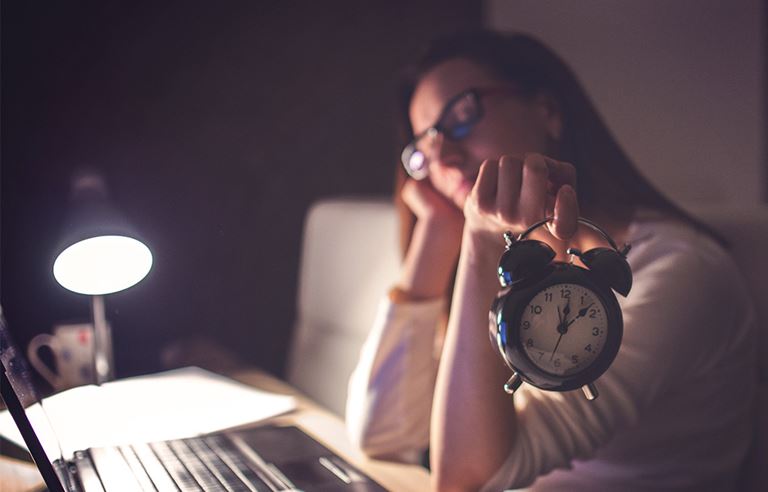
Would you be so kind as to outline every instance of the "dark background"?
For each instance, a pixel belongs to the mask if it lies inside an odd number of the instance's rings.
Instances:
[[[282,375],[292,328],[303,217],[310,203],[325,196],[391,193],[396,158],[395,91],[399,70],[414,58],[420,47],[437,34],[481,26],[481,2],[449,0],[418,2],[388,1],[206,1],[45,2],[2,0],[2,153],[0,209],[0,302],[19,343],[63,320],[88,319],[90,299],[67,291],[54,281],[50,267],[66,209],[70,175],[77,167],[88,166],[104,173],[113,199],[146,238],[156,261],[148,277],[135,287],[106,297],[107,316],[113,324],[118,377],[161,369],[160,348],[175,339],[208,336],[250,363]]]

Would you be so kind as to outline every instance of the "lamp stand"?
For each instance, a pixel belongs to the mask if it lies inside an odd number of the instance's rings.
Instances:
[[[113,379],[111,331],[106,319],[103,295],[96,295],[92,297],[92,309],[94,332],[94,368],[95,380],[98,385]]]

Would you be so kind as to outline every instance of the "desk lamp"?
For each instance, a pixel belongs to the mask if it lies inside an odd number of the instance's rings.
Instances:
[[[70,209],[65,224],[64,233],[56,254],[53,266],[53,274],[58,283],[65,288],[76,293],[92,296],[92,303],[94,354],[94,372],[97,384],[102,384],[113,377],[111,338],[110,328],[105,317],[104,295],[124,290],[136,284],[144,278],[151,269],[153,258],[149,248],[137,238],[137,234],[125,218],[109,201],[105,182],[100,175],[92,172],[78,172],[72,180]]]

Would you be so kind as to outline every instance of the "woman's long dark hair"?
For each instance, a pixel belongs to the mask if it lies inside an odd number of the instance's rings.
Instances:
[[[586,217],[600,215],[626,221],[637,208],[648,208],[681,220],[723,243],[718,235],[688,214],[660,193],[636,168],[614,139],[570,68],[553,51],[537,40],[524,34],[505,34],[489,31],[476,31],[452,35],[434,40],[416,64],[405,72],[400,91],[401,137],[404,146],[412,137],[409,108],[416,85],[428,71],[443,62],[454,59],[466,59],[482,67],[499,80],[513,84],[526,96],[532,97],[543,92],[554,99],[562,117],[562,129],[557,158],[575,165],[577,173],[577,187],[580,209]],[[398,165],[395,200],[400,214],[403,252],[407,249],[416,219],[400,198],[400,191],[407,178],[402,166]]]

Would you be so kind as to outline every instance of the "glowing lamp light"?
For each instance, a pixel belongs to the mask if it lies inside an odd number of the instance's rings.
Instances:
[[[131,237],[114,235],[84,239],[64,249],[55,260],[53,267],[53,274],[58,283],[70,291],[88,295],[104,295],[124,290],[140,282],[149,272],[152,266],[153,258],[149,248],[140,241]]]
[[[53,264],[53,276],[59,284],[72,292],[91,296],[94,333],[94,369],[97,385],[109,380],[114,376],[111,340],[111,330],[106,319],[103,296],[130,288],[146,277],[153,266],[153,255],[126,219],[109,201],[105,182],[101,175],[92,171],[81,171],[72,179],[71,202],[63,237]]]

